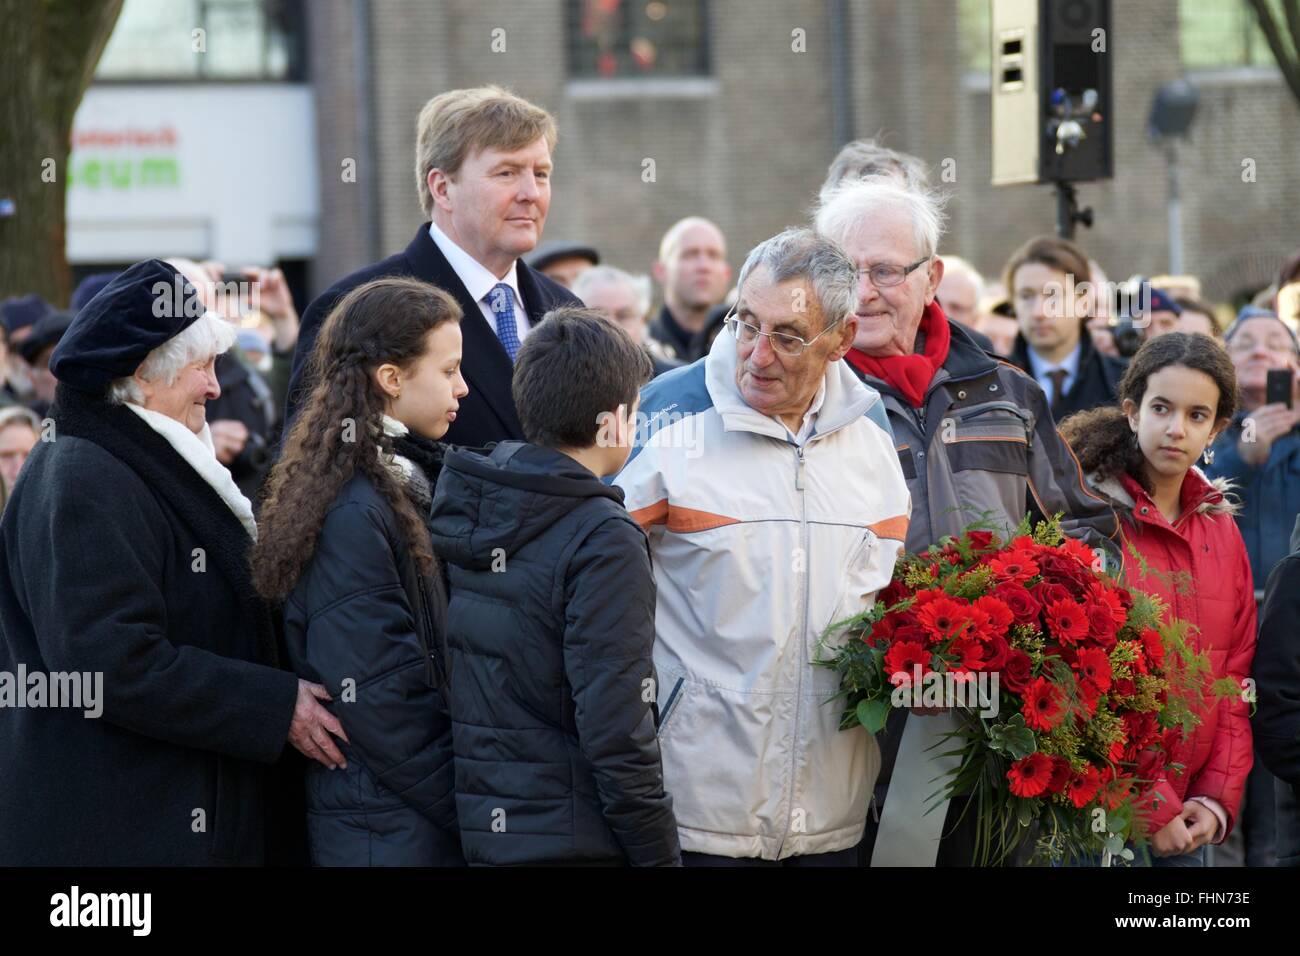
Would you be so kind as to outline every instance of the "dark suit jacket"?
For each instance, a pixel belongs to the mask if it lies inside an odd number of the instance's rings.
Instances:
[[[1104,354],[1093,346],[1090,335],[1085,328],[1081,336],[1081,350],[1077,375],[1059,404],[1051,409],[1054,421],[1058,423],[1075,413],[1118,403],[1118,386],[1129,361]],[[1009,361],[1032,377],[1034,373],[1029,360],[1027,343],[1022,334],[1018,334]]]
[[[428,222],[422,224],[406,250],[342,278],[313,301],[302,318],[286,405],[286,435],[314,383],[307,380],[304,369],[313,351],[322,324],[338,300],[355,287],[380,277],[411,276],[429,282],[452,295],[464,312],[461,324],[463,343],[462,373],[470,392],[461,400],[458,415],[442,441],[476,448],[496,441],[525,439],[511,395],[512,362],[481,311],[431,237]],[[537,324],[545,313],[556,307],[583,305],[568,290],[519,261],[517,265],[518,287],[531,325]]]

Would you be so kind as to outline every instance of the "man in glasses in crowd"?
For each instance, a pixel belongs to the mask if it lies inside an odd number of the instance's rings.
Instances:
[[[845,182],[822,195],[816,217],[816,230],[841,245],[858,268],[854,342],[844,358],[865,384],[880,392],[913,505],[905,550],[917,553],[983,518],[1006,536],[1028,511],[1038,519],[1061,513],[1065,532],[1118,557],[1113,541],[1118,529],[1114,511],[1086,490],[1078,463],[1056,430],[1043,391],[1032,377],[980,350],[961,325],[949,322],[935,296],[945,269],[937,254],[944,214],[938,200],[924,188],[879,178]],[[955,828],[961,797],[947,809],[925,814],[943,767],[930,746],[955,725],[950,714],[911,715],[899,710],[881,735],[883,762],[875,799],[884,814],[870,820],[863,853],[876,865],[971,865],[974,813]]]
[[[826,702],[837,693],[838,674],[813,662],[833,655],[836,639],[818,642],[829,626],[863,611],[889,581],[907,529],[908,497],[879,394],[862,384],[841,359],[854,342],[855,267],[835,244],[805,229],[787,231],[755,247],[741,269],[736,306],[704,359],[656,378],[641,393],[645,420],[628,463],[616,478],[629,511],[648,533],[657,587],[655,662],[658,682],[659,736],[666,788],[671,790],[685,865],[799,866],[854,865],[879,761],[878,744],[864,728],[839,732],[839,708]]]

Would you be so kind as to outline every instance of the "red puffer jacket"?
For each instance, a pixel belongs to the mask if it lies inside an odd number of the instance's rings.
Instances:
[[[1249,676],[1256,645],[1256,612],[1251,571],[1244,543],[1233,517],[1236,505],[1224,496],[1226,481],[1211,482],[1195,467],[1183,479],[1180,518],[1171,526],[1138,482],[1127,476],[1094,483],[1095,489],[1112,498],[1123,520],[1124,584],[1160,597],[1167,605],[1171,616],[1194,625],[1190,638],[1209,659],[1212,682],[1226,676],[1241,684]],[[1180,814],[1185,797],[1202,796],[1216,799],[1227,814],[1227,832],[1216,835],[1216,843],[1233,828],[1253,758],[1252,737],[1247,703],[1242,697],[1224,698],[1207,695],[1207,708],[1200,713],[1201,721],[1185,745],[1169,761],[1183,764],[1183,772],[1167,771],[1154,788],[1157,797],[1149,815],[1152,834]],[[1145,573],[1128,551],[1135,548],[1147,565]]]

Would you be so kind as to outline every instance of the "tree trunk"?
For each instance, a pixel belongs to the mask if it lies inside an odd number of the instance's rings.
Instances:
[[[1300,23],[1300,2],[1296,0],[1283,0],[1286,23],[1285,28],[1276,16],[1268,0],[1248,0],[1256,15],[1258,21],[1280,70],[1294,97],[1300,102]],[[1290,36],[1290,45],[1286,43],[1284,36]]]
[[[123,0],[0,0],[0,20],[6,31],[5,53],[0,56],[0,199],[13,202],[12,211],[0,213],[0,297],[36,292],[56,306],[66,306],[70,293],[70,272],[66,258],[65,207],[72,121],[119,14]]]

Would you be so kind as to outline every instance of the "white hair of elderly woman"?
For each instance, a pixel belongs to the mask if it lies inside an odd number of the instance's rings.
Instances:
[[[205,313],[178,334],[152,350],[136,370],[142,379],[152,382],[160,381],[167,386],[173,384],[183,369],[191,363],[204,362],[228,350],[235,340],[236,330],[234,326],[211,311]],[[116,379],[110,383],[107,395],[112,404],[132,403],[143,406],[144,397],[133,377],[128,376]]]
[[[875,216],[885,210],[899,209],[908,217],[914,229],[918,254],[928,256],[936,254],[945,224],[945,197],[930,189],[903,186],[889,179],[846,180],[822,196],[815,209],[814,224],[817,231],[842,244],[847,244],[850,238],[866,227]]]
[[[650,310],[652,290],[650,277],[646,275],[633,275],[619,268],[606,265],[597,265],[583,271],[575,281],[572,292],[586,303],[587,294],[597,287],[619,283],[625,284],[631,289],[635,309],[638,315],[645,316]]]

